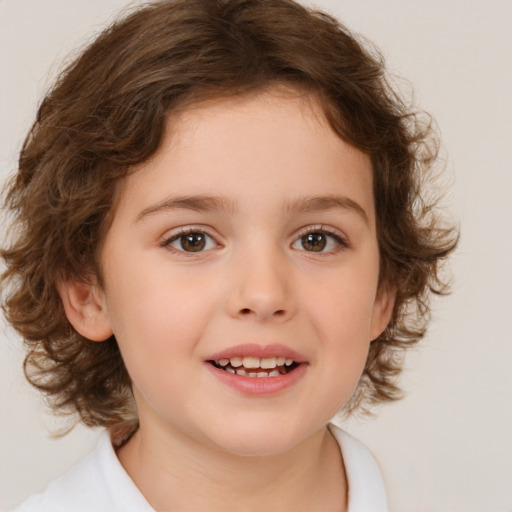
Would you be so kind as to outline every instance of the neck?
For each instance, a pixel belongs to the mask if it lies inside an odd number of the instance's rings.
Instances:
[[[274,511],[320,510],[324,511],[341,512],[346,510],[347,497],[346,480],[340,451],[337,443],[327,428],[322,428],[286,452],[269,456],[238,456],[222,451],[189,438],[183,433],[168,434],[157,429],[146,429],[142,423],[139,431],[117,452],[120,462],[152,507],[157,511],[178,510],[183,512],[205,510],[239,511],[242,507],[245,512]]]

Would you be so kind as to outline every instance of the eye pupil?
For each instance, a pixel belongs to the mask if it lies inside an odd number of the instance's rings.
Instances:
[[[199,233],[189,233],[181,236],[181,245],[184,250],[188,252],[197,252],[203,250],[206,244],[205,234]]]
[[[309,251],[319,252],[326,248],[327,242],[325,234],[321,233],[310,233],[303,236],[301,240],[303,248]]]

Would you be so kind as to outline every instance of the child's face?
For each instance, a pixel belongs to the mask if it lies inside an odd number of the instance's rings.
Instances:
[[[106,285],[99,298],[102,314],[117,339],[133,384],[142,427],[177,434],[238,454],[260,455],[283,452],[323,427],[352,395],[365,364],[370,341],[378,336],[388,322],[393,298],[378,291],[379,257],[376,234],[371,167],[368,157],[339,139],[322,119],[319,108],[290,95],[266,93],[248,98],[224,100],[186,112],[169,132],[160,153],[127,178],[121,189],[120,200],[102,253]],[[282,368],[266,378],[242,376],[214,367],[212,360],[235,358],[224,368],[241,370],[237,358],[267,356],[262,365],[282,364],[282,358],[293,359],[301,364],[284,375]]]

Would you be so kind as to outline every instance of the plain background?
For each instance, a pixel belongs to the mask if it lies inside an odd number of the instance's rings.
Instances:
[[[426,340],[408,356],[402,383],[409,394],[401,402],[381,408],[374,419],[352,420],[344,426],[372,449],[384,471],[391,512],[510,512],[512,508],[512,211],[512,2],[507,0],[318,0],[315,4],[339,16],[351,28],[373,40],[386,56],[389,69],[412,82],[418,103],[436,117],[443,138],[446,167],[447,203],[462,226],[462,240],[451,265],[456,282],[452,296],[434,302],[434,320]],[[0,0],[0,178],[2,182],[13,170],[22,138],[34,117],[36,104],[70,51],[88,41],[128,2],[124,0]],[[0,509],[7,510],[78,460],[93,447],[99,433],[78,428],[62,440],[50,440],[47,430],[57,424],[46,414],[40,399],[22,377],[20,340],[2,325],[0,351],[1,390],[0,445]]]

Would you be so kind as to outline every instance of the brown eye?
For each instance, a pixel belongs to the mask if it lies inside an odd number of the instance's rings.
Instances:
[[[201,252],[215,248],[216,244],[212,237],[206,233],[199,231],[189,231],[191,232],[179,233],[164,242],[163,246],[172,248],[181,252],[192,253]]]
[[[337,252],[337,250],[350,247],[345,238],[340,235],[325,228],[311,228],[311,230],[298,237],[292,245],[294,249],[308,252],[323,253],[327,254]]]
[[[197,252],[203,250],[206,244],[205,235],[201,233],[189,233],[191,234],[182,235],[180,238],[180,244],[183,250],[190,252]]]
[[[307,251],[320,252],[324,250],[327,244],[327,236],[323,233],[309,233],[301,237],[301,244],[303,248]]]

